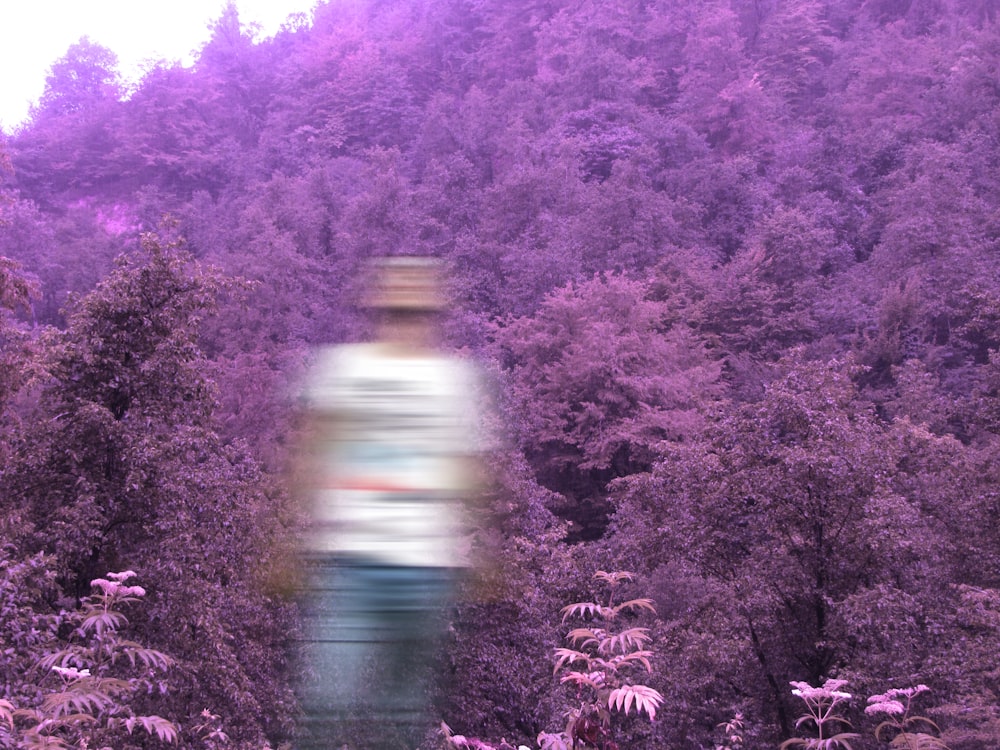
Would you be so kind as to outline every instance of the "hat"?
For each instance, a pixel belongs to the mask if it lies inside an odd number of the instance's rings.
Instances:
[[[382,257],[372,262],[372,276],[371,287],[366,297],[366,305],[373,308],[392,310],[436,311],[445,308],[445,299],[442,287],[442,276],[443,264],[436,258],[417,256]]]

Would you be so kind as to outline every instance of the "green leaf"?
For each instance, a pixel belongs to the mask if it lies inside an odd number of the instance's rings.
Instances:
[[[571,664],[580,661],[589,664],[592,658],[586,653],[571,649],[559,647],[554,650],[555,654],[558,658],[554,672],[566,664]]]
[[[646,712],[650,719],[654,719],[657,709],[662,705],[664,698],[659,692],[647,686],[641,685],[626,685],[612,691],[608,697],[608,707],[628,715],[630,709],[634,701],[637,713]]]
[[[574,646],[586,646],[592,643],[598,645],[604,636],[604,631],[599,629],[578,628],[569,632],[566,637]]]
[[[13,729],[13,716],[15,709],[12,703],[4,699],[0,699],[0,721],[7,723],[10,728]]]
[[[91,614],[83,619],[80,628],[84,633],[91,632],[101,635],[107,631],[116,631],[128,623],[127,619],[120,613],[114,611],[102,612],[104,611]]]
[[[613,608],[614,616],[626,610],[638,610],[643,609],[655,614],[656,611],[652,599],[646,598],[640,598],[627,601],[620,604]]]
[[[615,659],[621,663],[628,663],[637,662],[641,664],[646,668],[647,672],[652,672],[651,665],[649,659],[654,653],[651,651],[639,651],[619,656]]]
[[[625,571],[620,571],[610,572],[599,570],[594,574],[594,578],[606,582],[613,586],[618,584],[624,580],[633,580],[634,576],[631,572]]]
[[[607,617],[614,611],[610,609],[593,602],[584,602],[568,605],[561,610],[563,623],[572,616],[586,617],[586,615]]]
[[[175,743],[178,739],[178,732],[176,726],[168,720],[155,715],[137,716],[135,718],[146,732],[151,735],[155,733],[160,741]]]
[[[652,640],[648,634],[649,628],[632,628],[623,631],[613,636],[603,639],[600,643],[598,650],[601,653],[611,653],[618,652],[623,654],[632,649],[640,648]]]
[[[894,750],[948,750],[948,746],[939,738],[926,733],[920,733],[902,732],[895,737],[888,745]]]
[[[561,684],[571,682],[580,685],[585,685],[599,691],[604,686],[603,675],[601,672],[592,672],[588,674],[574,671],[566,674],[560,680]]]

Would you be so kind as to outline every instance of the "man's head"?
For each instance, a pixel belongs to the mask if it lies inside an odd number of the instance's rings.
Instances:
[[[380,258],[372,263],[371,286],[366,296],[367,306],[377,311],[405,313],[438,312],[444,310],[445,304],[442,277],[442,264],[438,259],[426,257],[403,256]]]

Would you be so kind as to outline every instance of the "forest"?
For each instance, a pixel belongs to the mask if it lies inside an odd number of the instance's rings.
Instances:
[[[297,389],[319,345],[366,339],[358,276],[371,257],[409,254],[440,257],[451,279],[446,345],[482,368],[495,446],[487,457],[491,481],[476,500],[482,560],[452,613],[435,713],[455,734],[428,739],[427,748],[721,749],[910,747],[995,750],[1000,740],[1000,1],[971,0],[320,0],[311,15],[291,16],[276,36],[263,38],[228,5],[192,66],[157,64],[134,87],[123,84],[113,52],[83,38],[56,61],[28,121],[0,140],[0,748],[293,748],[296,726],[294,646],[300,630],[293,548],[303,519],[293,493]],[[634,633],[616,642],[634,673],[595,658],[580,672],[565,639],[579,625]],[[603,681],[634,676],[636,705],[608,702]]]

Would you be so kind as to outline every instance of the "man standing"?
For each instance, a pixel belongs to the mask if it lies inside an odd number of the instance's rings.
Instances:
[[[310,580],[306,606],[305,665],[301,696],[305,716],[301,748],[349,748],[353,750],[414,750],[430,724],[427,707],[435,651],[442,632],[457,570],[467,566],[461,502],[472,486],[475,449],[478,442],[473,369],[465,362],[437,350],[437,330],[444,303],[438,263],[428,258],[402,257],[378,261],[367,303],[376,319],[377,335],[375,342],[331,347],[321,352],[304,394],[311,418],[309,498],[312,523],[305,544]]]

